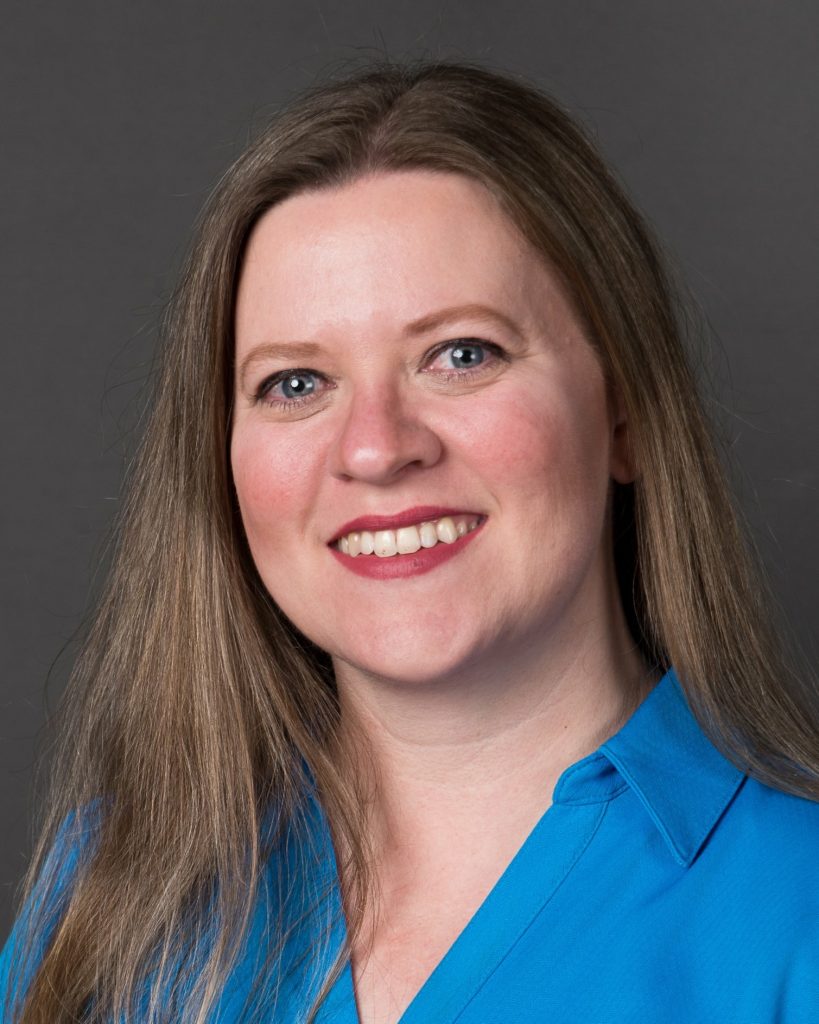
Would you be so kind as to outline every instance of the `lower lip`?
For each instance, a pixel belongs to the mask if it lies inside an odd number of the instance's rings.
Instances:
[[[343,566],[359,576],[378,579],[388,579],[403,578],[426,573],[461,553],[466,547],[481,531],[487,519],[484,519],[476,528],[450,543],[440,541],[432,548],[420,548],[417,552],[383,557],[375,555],[365,555],[351,556],[334,547],[330,547],[331,553]]]

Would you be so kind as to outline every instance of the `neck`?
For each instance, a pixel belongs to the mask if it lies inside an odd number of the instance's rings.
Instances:
[[[400,865],[400,872],[428,869],[431,873],[479,840],[487,855],[524,836],[550,805],[554,785],[565,768],[590,753],[620,728],[660,677],[646,665],[629,634],[619,601],[610,599],[613,576],[591,613],[587,602],[579,622],[567,624],[566,637],[551,636],[549,644],[534,636],[488,655],[484,650],[474,665],[464,667],[432,682],[395,684],[340,664],[335,669],[342,714],[342,738],[348,723],[351,745],[364,739],[372,755],[374,798],[370,807],[371,838],[383,874],[389,864]]]

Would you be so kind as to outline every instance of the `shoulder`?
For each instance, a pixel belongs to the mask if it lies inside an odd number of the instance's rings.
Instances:
[[[819,802],[779,790],[748,777],[739,797],[736,841],[741,844],[741,859],[751,877],[744,879],[758,908],[757,927],[748,932],[748,940],[760,948],[761,962],[781,960],[779,1019],[798,1021],[815,1019],[819,1005],[819,876]]]
[[[793,862],[815,863],[819,847],[819,801],[782,791],[748,776],[736,797],[736,811],[732,825],[737,833],[737,839],[748,845],[749,851],[754,848],[766,853],[776,853]]]
[[[796,928],[801,942],[808,941],[819,955],[819,884],[817,873],[819,858],[819,802],[779,790],[750,777],[746,777],[710,841],[721,876],[734,900],[746,902],[748,912],[775,933],[780,927],[791,935]]]

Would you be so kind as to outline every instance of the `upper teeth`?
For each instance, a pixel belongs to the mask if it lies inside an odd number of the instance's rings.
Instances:
[[[482,519],[480,515],[471,514],[452,517],[446,516],[434,521],[429,521],[393,530],[388,530],[351,532],[337,541],[337,547],[346,554],[353,556],[361,554],[374,554],[380,557],[389,557],[396,554],[409,554],[417,551],[422,547],[431,548],[439,542],[452,543],[461,536],[475,529]]]

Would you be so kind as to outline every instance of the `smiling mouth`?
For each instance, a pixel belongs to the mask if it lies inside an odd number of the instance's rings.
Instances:
[[[392,530],[354,531],[338,539],[330,546],[352,557],[367,556],[382,558],[412,554],[423,548],[432,548],[440,544],[451,544],[482,525],[488,516],[474,513],[447,516]]]

